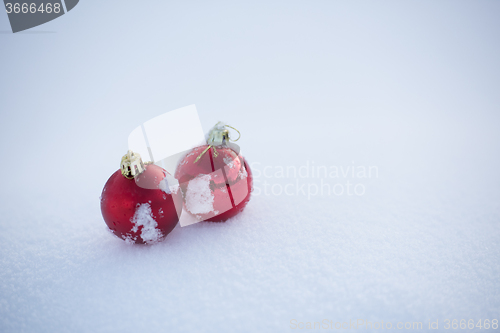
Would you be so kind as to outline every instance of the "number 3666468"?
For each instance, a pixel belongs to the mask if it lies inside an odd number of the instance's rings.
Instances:
[[[33,14],[38,12],[39,13],[60,13],[61,9],[60,3],[42,3],[38,5],[34,3],[28,4],[30,3],[5,3],[7,14],[14,13],[22,13],[26,14],[31,13]]]

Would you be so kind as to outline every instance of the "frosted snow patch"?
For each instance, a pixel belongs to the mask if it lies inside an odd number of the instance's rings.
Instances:
[[[126,243],[130,245],[136,244],[135,243],[135,239],[138,237],[132,238],[132,236],[130,235],[125,235],[127,236],[122,236],[122,238],[125,242]]]
[[[234,160],[232,158],[228,157],[224,157],[224,159],[223,160],[226,165],[231,169],[233,169],[235,165]]]
[[[240,179],[245,179],[248,175],[248,174],[244,166],[243,164],[239,172]]]
[[[214,196],[210,188],[211,175],[200,175],[189,182],[186,191],[186,196],[185,200],[186,204],[186,208],[193,214],[205,214],[211,212],[213,212]]]
[[[156,228],[158,224],[154,219],[152,215],[151,207],[149,203],[139,204],[136,209],[135,213],[131,220],[134,225],[131,232],[137,232],[142,225],[141,237],[144,242],[148,244],[153,244],[161,240],[163,236],[162,232]]]

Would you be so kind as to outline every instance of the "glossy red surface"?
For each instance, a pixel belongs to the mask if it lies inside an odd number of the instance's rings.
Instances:
[[[209,174],[216,170],[223,168],[229,163],[233,167],[229,168],[225,168],[227,179],[213,179],[215,185],[220,186],[228,181],[228,185],[234,183],[238,177],[238,173],[241,168],[241,161],[233,150],[229,148],[216,148],[217,156],[213,156],[213,148],[211,148],[202,155],[198,161],[195,159],[208,147],[205,145],[193,149],[190,153],[188,153],[180,163],[175,173],[175,178],[179,180],[179,183],[185,183],[201,174]]]
[[[240,156],[240,158],[243,162],[244,168],[246,169],[247,175],[246,179],[241,180],[231,187],[232,192],[231,194],[234,198],[239,195],[243,197],[242,201],[235,205],[233,203],[233,208],[230,209],[214,217],[208,219],[205,221],[216,222],[224,222],[230,218],[235,216],[243,210],[249,201],[251,196],[251,193],[253,189],[253,179],[252,175],[251,170],[246,162],[243,157]],[[246,189],[242,188],[246,186]]]

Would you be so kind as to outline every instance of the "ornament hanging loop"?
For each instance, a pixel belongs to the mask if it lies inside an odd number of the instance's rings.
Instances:
[[[215,148],[217,146],[226,146],[231,141],[235,142],[239,140],[242,134],[235,128],[229,125],[227,125],[222,122],[218,122],[209,132],[209,136],[207,141],[208,147],[195,159],[194,164],[211,148],[213,149],[213,156],[217,158],[218,154]],[[235,140],[231,140],[229,131],[227,127],[232,129],[239,133],[239,137]]]
[[[235,128],[229,125],[225,125],[223,126],[228,127],[236,131],[238,134],[239,135],[237,139],[234,140],[230,139],[230,140],[234,142],[238,141],[241,137],[241,133]]]

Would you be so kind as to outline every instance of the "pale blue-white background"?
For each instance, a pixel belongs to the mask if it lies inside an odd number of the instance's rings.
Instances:
[[[84,1],[63,17],[23,33],[11,34],[6,14],[0,14],[0,142],[2,183],[0,193],[0,332],[101,332],[124,331],[213,332],[290,332],[290,320],[307,321],[360,319],[397,322],[438,320],[442,329],[445,319],[500,319],[500,1],[148,1]],[[266,166],[302,166],[308,162],[328,166],[377,165],[378,177],[359,180],[367,188],[364,196],[292,195],[255,195],[241,215],[224,224],[200,224],[174,230],[161,245],[128,246],[108,233],[100,215],[99,196],[107,178],[118,169],[121,156],[126,152],[128,132],[143,122],[165,112],[195,103],[205,129],[222,119],[242,131],[241,150],[259,172]],[[298,179],[261,177],[256,177],[257,187],[265,181],[283,186]],[[300,179],[301,183],[318,183],[318,179]],[[325,180],[333,184],[347,181],[341,178]]]

